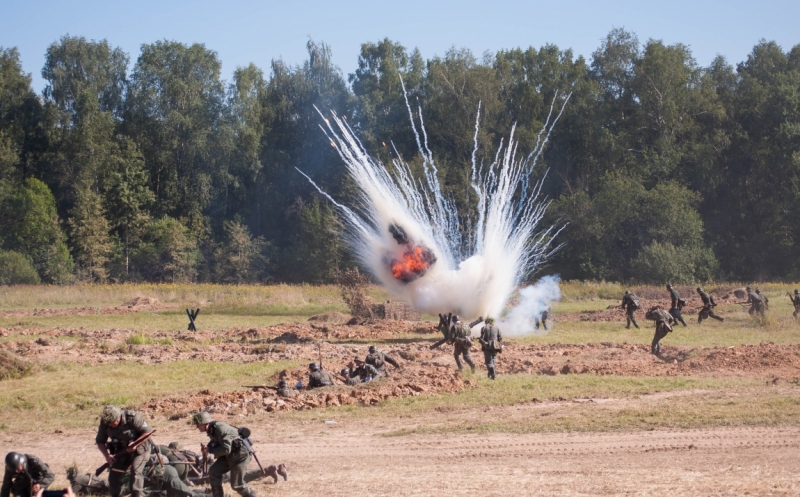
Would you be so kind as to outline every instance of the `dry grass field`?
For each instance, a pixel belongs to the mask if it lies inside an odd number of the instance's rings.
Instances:
[[[797,433],[800,429],[800,331],[784,293],[795,285],[761,284],[771,303],[766,322],[756,322],[730,297],[717,308],[726,322],[706,321],[699,325],[690,309],[685,315],[689,327],[677,327],[663,342],[665,352],[659,359],[648,352],[654,326],[639,314],[640,329],[625,329],[623,312],[612,308],[626,288],[616,283],[563,283],[564,300],[554,306],[551,331],[510,339],[507,351],[499,357],[499,380],[489,381],[482,366],[475,374],[454,375],[451,346],[431,351],[428,346],[439,337],[431,322],[413,323],[390,321],[358,326],[308,319],[315,315],[337,316],[347,311],[335,287],[291,286],[145,285],[50,287],[0,287],[0,352],[25,364],[26,371],[5,367],[0,385],[0,452],[16,449],[38,454],[48,461],[64,484],[64,468],[74,462],[88,470],[102,461],[92,442],[100,408],[107,402],[142,409],[159,430],[160,444],[176,440],[195,446],[203,438],[187,424],[187,415],[200,407],[212,409],[216,418],[253,428],[263,462],[286,461],[293,473],[288,483],[255,485],[258,492],[273,495],[342,495],[363,491],[374,495],[458,493],[546,495],[649,495],[664,490],[680,495],[795,495],[800,493]],[[293,380],[303,377],[305,365],[321,355],[326,368],[336,371],[372,343],[398,358],[402,366],[391,378],[353,389],[341,385],[275,410],[271,392],[246,390],[243,385],[274,384],[280,372]],[[198,333],[187,332],[186,308],[199,308]],[[635,288],[648,299],[666,298],[661,288]],[[742,285],[728,284],[708,288],[719,297]],[[388,298],[381,288],[370,289],[375,302]],[[479,350],[472,357],[482,364]]]

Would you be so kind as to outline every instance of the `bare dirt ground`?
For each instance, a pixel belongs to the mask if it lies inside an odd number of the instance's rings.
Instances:
[[[386,437],[388,431],[424,424],[436,425],[490,417],[532,417],[537,405],[467,410],[455,414],[434,412],[412,419],[364,419],[326,424],[324,419],[278,425],[270,420],[250,423],[261,463],[285,462],[290,468],[290,481],[275,484],[259,481],[253,486],[260,495],[405,495],[656,495],[666,491],[670,495],[798,495],[800,491],[800,459],[798,455],[800,427],[713,428],[690,430],[658,430],[637,432],[458,435],[418,435]],[[93,430],[44,436],[32,433],[14,437],[16,449],[45,456],[59,479],[55,484],[64,483],[64,468],[75,461],[85,472],[103,463],[93,443]],[[158,439],[159,444],[179,439],[188,448],[196,448],[206,437],[182,422],[168,428],[171,439]],[[12,441],[3,439],[3,447]]]

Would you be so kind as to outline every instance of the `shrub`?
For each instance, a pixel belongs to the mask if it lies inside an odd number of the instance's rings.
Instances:
[[[39,275],[29,259],[20,253],[12,251],[4,251],[0,250],[0,285],[31,284],[39,284],[41,281]]]
[[[643,248],[632,262],[632,267],[637,281],[649,283],[693,283],[697,281],[710,281],[718,271],[718,263],[710,249],[699,247],[676,247],[669,243],[654,242]]]

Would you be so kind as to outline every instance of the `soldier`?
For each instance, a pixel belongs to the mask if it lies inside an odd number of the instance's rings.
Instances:
[[[159,453],[167,458],[169,465],[176,469],[179,479],[186,481],[191,475],[192,467],[191,469],[192,463],[196,462],[196,454],[193,453],[189,456],[181,450],[183,446],[178,442],[172,442],[167,446],[160,445],[157,447]]]
[[[703,303],[703,307],[700,311],[698,317],[698,323],[703,322],[701,321],[710,317],[722,322],[725,319],[713,313],[713,308],[717,305],[714,300],[712,296],[703,291],[703,290],[700,286],[696,289]]]
[[[669,312],[675,322],[679,322],[685,326],[687,325],[681,314],[681,310],[685,304],[685,300],[681,299],[679,293],[673,288],[671,284],[667,284],[666,287],[670,294],[671,302],[671,306]]]
[[[106,481],[100,478],[95,477],[92,473],[79,474],[77,466],[73,465],[67,469],[67,478],[70,483],[72,492],[76,495],[108,495],[108,485]]]
[[[54,475],[50,470],[48,465],[34,455],[15,452],[9,452],[5,458],[5,470],[2,485],[0,489],[0,497],[38,497],[54,481]]]
[[[213,497],[224,497],[222,483],[224,474],[230,472],[230,483],[233,490],[243,497],[256,497],[255,493],[247,484],[244,478],[251,456],[241,439],[238,429],[225,423],[214,421],[208,412],[204,411],[194,415],[192,421],[199,431],[207,434],[210,440],[204,451],[203,456],[207,458],[209,453],[215,457],[215,461],[209,469],[209,481]]]
[[[400,368],[398,362],[382,352],[378,351],[374,345],[369,346],[369,353],[365,359],[366,364],[371,365],[381,372],[382,375],[388,376],[388,372],[386,368],[386,364],[387,362],[396,368]]]
[[[296,395],[296,392],[288,384],[286,380],[283,379],[278,382],[277,389],[277,395],[284,397],[292,397]]]
[[[148,425],[141,414],[135,411],[122,409],[113,405],[106,405],[101,414],[101,420],[96,437],[96,444],[99,450],[109,465],[109,488],[111,497],[120,497],[123,489],[123,477],[126,470],[130,470],[132,483],[131,488],[133,497],[144,497],[144,480],[143,469],[154,447],[151,441],[147,440],[131,453],[121,453],[127,446],[154,429]],[[112,454],[105,444],[111,438]]]
[[[476,369],[475,365],[471,358],[470,353],[472,342],[470,338],[471,332],[471,326],[467,326],[459,319],[456,323],[452,337],[454,348],[454,357],[459,371],[462,371],[463,367],[461,359],[462,354],[464,360],[470,367],[473,374]]]
[[[754,313],[760,315],[761,319],[765,317],[765,315],[763,303],[759,295],[751,290],[749,286],[745,289],[748,296],[748,300],[743,303],[748,304],[752,304],[747,314],[754,315]]]
[[[359,378],[360,383],[377,380],[382,377],[382,372],[371,364],[366,363],[357,358],[354,359],[355,367],[351,370],[350,376]]]
[[[543,305],[544,309],[539,316],[536,317],[535,324],[535,329],[538,330],[540,326],[540,321],[545,330],[548,330],[547,323],[547,319],[549,315],[550,310],[551,310],[550,306],[545,303],[540,301],[541,305]]]
[[[630,329],[630,325],[633,324],[638,330],[639,326],[636,321],[634,313],[640,306],[639,302],[635,295],[629,292],[630,291],[626,291],[622,299],[621,306],[625,310],[626,314],[626,329]]]
[[[479,340],[484,354],[485,364],[488,371],[488,377],[493,380],[496,380],[495,361],[496,356],[502,349],[502,337],[499,329],[494,324],[494,319],[488,316],[485,321],[486,325],[482,327]]]
[[[316,363],[312,363],[309,365],[310,375],[306,389],[310,389],[327,386],[331,386],[333,383],[329,373],[323,369]]]
[[[755,292],[758,295],[762,302],[764,310],[769,310],[769,301],[768,297],[764,294],[761,293],[760,289],[756,289]]]
[[[205,497],[204,494],[193,492],[187,485],[181,477],[178,467],[170,464],[171,459],[167,456],[157,453],[152,455],[145,466],[145,470],[150,486],[159,491],[164,491],[168,497]],[[188,468],[185,464],[180,464],[185,467],[188,474]]]
[[[794,299],[790,294],[789,297],[793,304],[794,309],[793,316],[794,319],[797,320],[797,317],[800,312],[800,290],[796,289],[794,291]]]
[[[660,342],[668,333],[673,331],[671,324],[675,322],[673,317],[659,306],[655,306],[646,313],[646,319],[656,321],[656,327],[654,337],[651,346],[651,353],[658,356],[661,352]]]

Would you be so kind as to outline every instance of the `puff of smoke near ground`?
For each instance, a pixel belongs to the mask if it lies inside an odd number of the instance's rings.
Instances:
[[[540,223],[549,202],[541,196],[541,182],[531,180],[531,174],[570,96],[555,94],[548,117],[529,155],[519,155],[513,127],[507,144],[500,143],[490,165],[477,161],[480,106],[477,111],[472,159],[471,188],[477,197],[476,218],[470,222],[460,215],[452,200],[443,193],[434,156],[429,147],[421,106],[414,111],[405,99],[423,167],[422,177],[415,177],[409,166],[395,150],[393,174],[377,159],[369,155],[347,122],[332,112],[322,128],[339,154],[359,190],[361,204],[353,208],[340,204],[318,187],[311,178],[299,171],[336,206],[346,226],[345,237],[360,263],[374,275],[393,295],[425,313],[454,312],[467,319],[489,315],[498,316],[519,284],[556,250],[551,242],[560,230],[558,226],[541,227]]]

